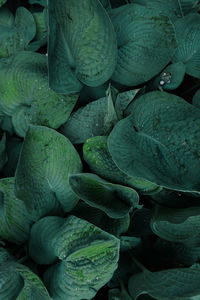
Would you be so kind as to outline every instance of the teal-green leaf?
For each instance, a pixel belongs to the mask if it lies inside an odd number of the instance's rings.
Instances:
[[[62,208],[65,212],[71,210],[76,204],[78,200],[76,195],[72,191],[69,185],[68,178],[70,173],[82,172],[82,165],[78,153],[68,139],[54,130],[43,126],[31,126],[26,135],[22,149],[16,172],[16,193],[17,197],[23,200],[32,217],[35,219],[50,213],[54,213]]]
[[[7,0],[0,0],[0,6],[1,6],[5,3],[6,3]]]
[[[46,5],[47,7],[47,0],[29,0],[29,3],[32,4],[38,4],[45,7]]]
[[[140,5],[134,4],[127,4],[111,11],[110,15],[117,34],[118,46],[118,60],[116,69],[112,76],[113,80],[121,84],[128,86],[135,86],[144,83],[152,78],[164,68],[169,63],[174,51],[176,44],[175,34],[173,25],[167,16],[159,15],[158,12]]]
[[[53,299],[88,299],[94,297],[97,291],[110,280],[117,266],[119,255],[119,241],[115,236],[111,235],[90,223],[74,216],[70,216],[65,219],[53,216],[49,216],[40,220],[33,225],[31,233],[31,237],[29,247],[30,255],[39,263],[50,263],[55,262],[59,258],[60,261],[47,271],[45,275],[45,282]]]
[[[49,47],[48,51],[49,63],[49,80],[51,88],[58,92],[67,92],[71,89],[76,88],[80,90],[81,86],[78,80],[83,83],[90,86],[97,86],[102,84],[110,78],[116,65],[117,49],[116,37],[113,26],[104,8],[99,1],[93,0],[80,1],[70,0],[67,3],[63,0],[49,1]]]
[[[74,174],[70,175],[69,180],[70,186],[74,192],[80,198],[86,202],[86,203],[103,211],[110,217],[115,218],[119,218],[123,217],[133,209],[139,207],[139,196],[135,190],[131,188],[122,185],[114,184],[104,180],[100,177],[95,174],[89,173],[81,173],[79,174]]]
[[[6,136],[4,133],[2,137],[1,136],[0,145],[0,169],[1,171],[7,161],[8,159],[6,151]]]
[[[49,295],[44,285],[37,275],[33,273],[30,269],[23,265],[13,262],[5,262],[0,265],[0,276],[1,280],[0,291],[0,298],[3,300],[28,300],[26,299],[35,300],[50,300],[52,299]]]
[[[28,51],[22,51],[13,56],[1,60],[0,63],[0,112],[6,116],[12,117],[12,123],[17,134],[24,137],[30,123],[31,124],[42,125],[56,129],[66,122],[71,112],[75,105],[78,98],[78,94],[66,95],[59,95],[49,89],[48,82],[47,59],[45,55]]]
[[[14,178],[4,178],[0,180],[0,237],[5,239],[11,242],[19,243],[19,244],[24,242],[28,239],[29,235],[29,231],[31,223],[28,213],[23,202],[15,196],[14,191]]]
[[[167,188],[181,191],[200,191],[199,170],[200,172],[200,161],[199,142],[200,138],[198,129],[200,125],[200,110],[196,108],[178,96],[164,92],[155,91],[144,95],[134,101],[133,106],[132,114],[128,117],[118,122],[108,138],[108,147],[112,157],[117,166],[124,172],[130,176],[140,177]]]
[[[34,38],[36,31],[36,27],[34,19],[31,13],[24,7],[18,7],[16,11],[15,20],[11,12],[4,8],[0,8],[0,16],[1,20],[0,25],[0,57],[6,57],[11,55],[19,51],[26,49],[30,41]]]
[[[169,241],[178,242],[182,242],[182,243],[186,242],[190,239],[195,239],[195,237],[199,235],[200,227],[200,207],[195,207],[183,208],[179,209],[156,206],[155,211],[151,219],[151,227],[153,232],[160,237]],[[198,239],[199,241],[199,236]]]
[[[185,298],[195,296],[200,294],[200,264],[195,264],[188,268],[179,268],[171,269],[155,272],[144,272],[137,274],[133,275],[129,280],[128,286],[130,295],[136,300],[140,294],[148,294],[153,297],[160,300],[172,300]]]
[[[175,29],[178,45],[178,46],[174,54],[173,59],[172,57],[173,62],[183,62],[186,67],[186,73],[190,75],[195,77],[200,78],[200,33],[199,29],[200,23],[200,14],[194,13],[188,15],[183,18],[179,19],[175,23]]]
[[[83,146],[83,155],[84,159],[87,163],[92,171],[101,177],[106,179],[112,182],[118,183],[124,185],[126,185],[138,190],[141,193],[148,194],[152,194],[160,191],[160,187],[155,184],[143,179],[136,178],[129,176],[121,171],[117,166],[113,160],[108,150],[107,143],[107,136],[97,136],[86,140]]]
[[[68,137],[73,144],[81,143],[85,142],[85,140],[94,136],[101,135],[105,135],[109,133],[117,122],[117,117],[114,106],[111,91],[112,93],[110,86],[107,91],[107,96],[97,100],[89,103],[85,106],[81,107],[76,111],[72,113],[67,122],[61,127],[61,131],[64,135]]]
[[[6,141],[6,150],[8,159],[6,163],[3,168],[3,173],[5,176],[6,177],[14,177],[21,149],[23,143],[21,139],[17,137],[8,137]]]
[[[192,104],[198,108],[200,108],[200,89],[198,89],[194,95],[192,99]]]

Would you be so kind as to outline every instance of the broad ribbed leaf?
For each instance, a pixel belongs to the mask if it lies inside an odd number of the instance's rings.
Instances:
[[[24,7],[18,7],[15,15],[15,19],[10,11],[4,8],[0,8],[0,20],[1,18],[0,25],[0,57],[6,57],[11,55],[19,51],[26,49],[30,41],[34,38],[36,31],[36,27],[34,19],[31,13]]]
[[[69,117],[68,121],[62,126],[61,131],[64,135],[68,137],[73,144],[82,143],[87,139],[94,136],[101,135],[105,135],[109,133],[113,127],[117,122],[117,116],[114,107],[110,87],[107,91],[107,96],[92,102],[83,107],[81,107]]]
[[[177,88],[182,82],[184,78],[185,74],[186,67],[184,63],[180,62],[176,62],[178,63],[173,63],[168,66],[162,72],[154,81],[155,85],[162,88],[166,90],[173,90]]]
[[[14,191],[14,178],[4,178],[0,180],[0,237],[12,242],[21,243],[25,242],[28,238],[29,234],[29,230],[31,222],[27,211],[23,202],[15,196]]]
[[[74,174],[70,175],[69,180],[70,186],[74,192],[78,196],[88,204],[99,209],[103,211],[110,217],[115,218],[119,218],[123,217],[133,209],[139,207],[139,196],[135,190],[125,186],[116,184],[109,183],[109,182],[104,180],[100,177],[95,174],[89,173],[82,173],[78,174]]]
[[[73,146],[67,138],[52,129],[41,126],[31,126],[26,135],[16,172],[16,196],[23,200],[34,219],[37,219],[49,213],[55,212],[61,207],[65,212],[70,210],[74,207],[78,200],[76,195],[72,191],[69,185],[68,178],[70,173],[81,172],[82,167],[80,159],[78,154]]]
[[[188,239],[193,239],[199,234],[200,228],[200,207],[192,207],[183,209],[167,208],[157,206],[151,220],[151,227],[154,233],[160,237],[169,241],[178,242],[187,242]]]
[[[186,191],[200,191],[200,183],[199,179],[200,165],[200,156],[199,147],[200,134],[198,129],[200,125],[200,110],[196,108],[179,97],[165,92],[160,92],[156,91],[144,95],[134,101],[132,113],[129,117],[118,122],[111,133],[108,139],[108,147],[114,161],[121,170],[130,176],[140,177],[170,189]]]
[[[102,84],[110,78],[116,65],[117,49],[116,37],[113,26],[105,10],[99,1],[93,0],[78,1],[74,0],[55,0],[49,1],[49,46],[48,52],[49,62],[49,77],[50,87],[56,91],[66,93],[70,91],[80,90],[81,86],[80,82],[90,86],[97,86]]]
[[[175,54],[173,58],[173,62],[180,62],[180,61],[184,63],[186,67],[186,73],[190,75],[195,77],[200,78],[200,33],[199,29],[200,25],[200,15],[198,14],[190,14],[180,19],[175,23],[176,38],[177,36],[178,46],[175,53]]]
[[[9,58],[1,60],[0,65],[0,112],[7,116],[11,116],[13,125],[16,132],[19,136],[24,136],[30,123],[39,125],[43,125],[48,127],[57,128],[63,124],[68,118],[77,100],[78,96],[77,94],[69,95],[59,95],[49,89],[48,85],[47,62],[46,56],[41,54],[28,51],[27,52],[23,51]]]
[[[11,262],[6,262],[1,264],[0,265],[0,298],[3,300],[28,300],[26,299],[35,300],[51,300],[51,299],[45,287],[42,282],[37,275],[36,275],[30,270],[25,266],[17,263]]]
[[[64,219],[58,217],[48,216],[35,223],[32,228],[29,249],[31,257],[38,263],[54,263],[58,257],[61,261],[48,270],[45,276],[45,281],[53,299],[91,299],[101,287],[109,281],[117,267],[119,255],[119,240],[115,237],[86,221],[78,218],[74,216],[70,216]]]
[[[128,286],[130,295],[136,300],[139,295],[146,293],[155,298],[161,300],[171,300],[180,299],[194,296],[200,294],[200,264],[195,264],[188,268],[178,268],[155,272],[144,272],[137,274],[133,275],[129,280]]]
[[[92,171],[98,175],[110,181],[129,186],[138,190],[139,192],[149,194],[159,192],[160,187],[155,184],[141,178],[136,178],[129,176],[121,171],[114,162],[108,150],[107,143],[107,136],[96,136],[96,137],[88,139],[85,143],[83,147],[83,155],[84,159],[87,163]]]
[[[159,15],[158,11],[153,10],[137,4],[128,4],[111,11],[110,16],[117,34],[118,46],[118,60],[116,69],[112,77],[113,80],[121,84],[129,86],[135,86],[144,83],[152,78],[164,68],[170,60],[174,52],[176,44],[174,29],[172,24],[168,17]]]

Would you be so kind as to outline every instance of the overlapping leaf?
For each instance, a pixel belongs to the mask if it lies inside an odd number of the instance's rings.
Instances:
[[[132,108],[132,113],[129,117],[122,120],[115,126],[108,139],[108,147],[114,161],[121,170],[130,176],[140,177],[165,187],[176,190],[189,191],[200,191],[199,173],[200,169],[199,134],[198,128],[200,124],[200,110],[199,110],[179,97],[174,95],[163,92],[151,92],[142,96],[135,101]]]
[[[176,46],[176,42],[174,28],[168,17],[159,15],[158,11],[153,10],[137,4],[127,4],[111,11],[110,16],[117,34],[118,46],[118,60],[116,69],[112,77],[113,80],[127,86],[135,86],[144,83],[152,78],[164,68],[169,62],[174,52]]]
[[[70,175],[69,180],[70,186],[74,192],[80,198],[86,202],[86,203],[103,211],[109,216],[113,218],[119,218],[123,217],[131,211],[132,209],[140,207],[139,204],[139,196],[135,190],[128,187],[116,184],[113,184],[104,180],[100,177],[94,174],[90,173],[81,173],[79,174],[74,174]]]
[[[26,49],[30,41],[34,38],[36,31],[36,27],[34,19],[31,13],[24,7],[19,7],[16,11],[15,18],[9,10],[5,8],[0,8],[0,20],[1,18],[0,25],[0,58],[9,56],[17,52],[17,51],[21,51]]]
[[[108,282],[117,267],[119,252],[119,240],[115,237],[86,221],[78,218],[74,216],[70,216],[64,219],[58,217],[48,216],[35,223],[32,228],[29,248],[30,254],[38,263],[54,263],[59,257],[60,261],[48,270],[45,275],[45,281],[52,297],[62,299],[81,299],[85,298],[91,299],[102,286]],[[40,249],[39,256],[36,249]]]
[[[81,90],[81,82],[90,86],[97,86],[102,84],[110,78],[114,70],[116,64],[117,50],[116,36],[111,22],[105,10],[99,1],[93,0],[80,1],[70,0],[67,3],[63,0],[49,1],[49,29],[50,29],[48,54],[49,60],[49,78],[51,88],[58,92],[67,93]]]
[[[65,211],[69,211],[74,207],[78,200],[76,195],[72,191],[69,185],[68,178],[70,173],[81,172],[82,165],[78,154],[73,146],[68,139],[52,129],[41,126],[31,126],[26,135],[22,149],[16,173],[16,196],[23,200],[32,217],[36,219],[49,213],[58,212],[61,208]]]
[[[24,136],[30,123],[56,128],[62,125],[68,118],[77,100],[78,96],[77,94],[69,95],[70,96],[56,94],[54,91],[50,90],[48,85],[47,62],[46,56],[38,53],[34,53],[30,51],[24,51],[6,59],[2,59],[0,63],[0,112],[8,116],[12,117],[12,122],[17,135]]]

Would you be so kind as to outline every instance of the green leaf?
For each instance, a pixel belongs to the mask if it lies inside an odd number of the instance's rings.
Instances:
[[[133,275],[129,280],[128,286],[130,295],[135,299],[137,299],[139,295],[146,293],[153,297],[157,299],[167,299],[171,300],[180,299],[188,297],[196,296],[196,295],[200,294],[200,287],[199,283],[200,279],[200,264],[195,264],[188,268],[178,268],[166,270],[155,272],[144,272],[137,274]]]
[[[28,239],[29,235],[29,231],[31,223],[28,213],[23,202],[19,199],[15,197],[14,190],[14,178],[4,178],[0,180],[0,236],[5,239],[12,242],[19,244],[24,242]]]
[[[151,220],[151,227],[153,232],[160,237],[166,240],[176,242],[181,242],[183,243],[190,239],[194,239],[199,234],[200,226],[200,208],[198,207],[180,208],[182,209],[169,208],[157,206]]]
[[[0,274],[1,282],[0,295],[1,299],[12,300],[16,299],[17,300],[28,300],[26,299],[35,300],[51,300],[51,299],[45,287],[39,277],[30,270],[25,266],[17,263],[11,262],[6,262],[0,265]]]
[[[52,129],[41,126],[31,126],[26,135],[16,172],[16,193],[17,197],[23,200],[32,217],[37,219],[44,215],[57,212],[61,208],[66,212],[71,210],[76,204],[78,200],[76,195],[72,191],[69,185],[69,174],[72,173],[81,172],[82,166],[81,161],[78,154],[73,146],[67,138]]]
[[[87,0],[83,2],[72,0],[67,3],[63,0],[49,2],[49,48],[48,52],[49,62],[49,80],[51,88],[58,92],[66,93],[70,91],[80,90],[81,86],[80,82],[93,87],[100,85],[107,81],[111,76],[116,65],[117,49],[116,37],[113,26],[105,10],[98,0]]]
[[[97,100],[90,103],[83,107],[81,107],[69,117],[68,121],[62,126],[61,131],[64,135],[68,137],[73,144],[82,143],[87,139],[94,136],[101,135],[105,135],[109,133],[117,121],[117,117],[113,103],[110,86],[107,91],[107,96]]]
[[[3,263],[10,261],[14,261],[15,259],[5,248],[1,247],[0,248],[0,265]]]
[[[172,59],[174,63],[175,62],[182,62],[185,64],[186,68],[186,73],[190,75],[195,77],[200,78],[200,34],[199,30],[200,22],[200,18],[199,14],[195,13],[187,15],[183,18],[179,19],[175,24],[175,28],[178,44],[178,46]]]
[[[107,143],[107,136],[96,136],[85,141],[83,148],[83,155],[84,159],[90,167],[91,171],[103,178],[104,178],[112,182],[118,183],[124,185],[126,185],[138,190],[140,193],[144,193],[149,194],[159,192],[160,187],[146,180],[132,177],[122,172],[117,166],[113,160],[108,150]]]
[[[7,161],[6,145],[6,136],[4,133],[2,137],[1,136],[0,145],[0,169],[1,171]]]
[[[11,116],[13,125],[17,134],[24,137],[30,123],[38,125],[42,125],[56,129],[62,125],[68,118],[78,98],[78,94],[68,95],[59,95],[49,89],[48,83],[47,60],[46,56],[41,54],[28,51],[23,51],[7,59],[2,59],[0,63],[0,96],[1,100],[0,107],[0,112],[7,116]]]
[[[7,0],[0,0],[0,6],[1,6],[5,3],[6,3]]]
[[[11,55],[19,51],[26,49],[29,43],[34,37],[36,32],[36,28],[34,19],[31,13],[24,7],[18,7],[16,11],[15,20],[11,12],[4,8],[0,8],[0,16],[1,20],[0,25],[0,57],[6,57]]]
[[[47,7],[47,0],[29,0],[29,3],[32,4],[38,4],[45,7],[46,5]]]
[[[120,251],[124,252],[125,251],[131,250],[137,246],[141,244],[141,238],[130,236],[121,236],[120,239]]]
[[[7,162],[6,163],[3,168],[3,173],[5,176],[6,177],[14,177],[21,149],[22,145],[22,141],[20,138],[16,137],[8,137],[6,141],[6,150],[8,158]]]
[[[158,11],[153,10],[137,4],[127,4],[111,11],[110,16],[117,34],[118,48],[118,63],[112,78],[114,81],[127,86],[135,86],[144,83],[152,78],[164,68],[170,61],[176,46],[175,32],[172,24],[168,17],[159,15]]]
[[[109,300],[132,300],[132,299],[128,293],[127,292],[125,288],[121,290],[117,289],[113,289],[109,290],[108,294]]]
[[[198,89],[194,95],[192,99],[192,104],[198,108],[200,108],[200,89]]]
[[[124,233],[128,230],[130,223],[130,218],[129,214],[128,214],[121,218],[115,219],[111,218],[101,210],[96,208],[89,205],[84,202],[80,201],[76,206],[71,212],[72,214],[89,222],[95,225],[105,231],[117,237]]]
[[[38,263],[48,264],[55,262],[59,257],[60,261],[52,267],[48,269],[45,275],[45,282],[53,298],[66,299],[90,299],[95,296],[97,291],[110,280],[117,266],[119,255],[119,240],[115,237],[86,221],[78,218],[74,216],[70,216],[65,219],[52,216],[48,216],[35,223],[32,228],[29,249],[31,257]],[[39,253],[36,249],[40,249]]]
[[[138,94],[138,92],[142,89],[133,89],[135,90],[131,90],[123,92],[118,94],[115,103],[115,107],[116,113],[118,117],[118,119],[120,119],[124,118],[124,114],[126,109],[131,102],[135,100],[134,99]]]
[[[199,180],[200,164],[199,141],[200,111],[196,108],[176,95],[156,91],[144,95],[134,101],[132,113],[129,117],[118,122],[112,131],[108,139],[108,147],[114,161],[119,168],[129,176],[138,177],[145,179],[167,188],[176,190],[192,192],[199,192]]]
[[[110,217],[115,218],[119,218],[123,217],[133,209],[139,207],[139,196],[135,190],[125,186],[110,183],[104,180],[95,174],[89,173],[81,173],[79,174],[74,174],[70,175],[69,180],[70,186],[76,195],[83,200],[88,204],[99,209],[103,211]]]

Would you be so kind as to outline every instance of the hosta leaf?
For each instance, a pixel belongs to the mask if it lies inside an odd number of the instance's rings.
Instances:
[[[74,192],[78,196],[88,204],[99,209],[103,211],[110,217],[115,218],[119,218],[123,217],[133,209],[141,206],[138,205],[139,201],[139,196],[135,190],[125,186],[110,183],[104,180],[100,177],[95,174],[89,173],[82,173],[78,174],[74,174],[70,175],[69,180],[70,186]]]
[[[47,0],[29,0],[29,3],[32,4],[38,4],[45,7],[46,5],[47,7]]]
[[[35,36],[33,40],[29,45],[28,50],[36,51],[37,50],[42,46],[44,46],[47,42],[47,9],[40,10],[36,9],[32,9],[31,11],[35,21],[36,27],[36,32]]]
[[[75,0],[71,0],[67,3],[63,0],[49,2],[49,29],[50,29],[48,54],[49,60],[49,73],[50,87],[59,92],[67,92],[71,89],[76,88],[80,88],[77,78],[83,83],[90,86],[97,86],[102,84],[110,78],[114,70],[116,64],[117,50],[116,36],[111,22],[105,10],[98,0],[89,0],[78,2]]]
[[[30,255],[39,263],[53,263],[58,257],[61,261],[48,270],[45,276],[45,281],[52,297],[62,299],[91,299],[101,287],[109,281],[117,267],[119,255],[119,240],[115,237],[86,221],[78,218],[74,216],[70,216],[65,219],[57,217],[49,216],[40,220],[33,225],[31,233],[31,237],[29,247]],[[40,249],[39,253],[36,249]]]
[[[171,64],[165,68],[162,72],[154,81],[155,85],[159,87],[161,87],[166,90],[173,90],[177,88],[182,82],[184,78],[186,69],[185,64],[181,62],[179,62]]]
[[[114,162],[108,150],[107,143],[107,136],[96,136],[96,137],[88,139],[85,143],[83,147],[83,155],[84,159],[87,163],[92,171],[98,175],[110,181],[129,186],[136,189],[140,192],[149,194],[158,192],[160,189],[160,187],[146,180],[142,179],[135,178],[127,175],[120,170]]]
[[[109,300],[132,300],[132,299],[128,293],[127,292],[125,288],[121,290],[117,289],[113,289],[109,290],[108,295],[109,296]]]
[[[137,299],[139,295],[146,293],[153,297],[157,299],[174,299],[181,299],[184,295],[184,298],[194,296],[200,294],[200,287],[199,283],[200,279],[200,268],[199,264],[195,264],[188,268],[178,268],[166,270],[155,272],[144,272],[137,274],[133,275],[129,280],[128,286],[130,295],[135,299]]]
[[[17,263],[11,262],[6,262],[0,265],[0,279],[1,277],[0,295],[1,299],[12,300],[16,299],[17,300],[28,300],[26,299],[35,300],[51,300],[51,299],[45,287],[42,282],[37,275],[36,275],[30,270],[25,266]]]
[[[186,73],[190,75],[195,77],[200,78],[200,34],[199,30],[200,22],[200,18],[199,14],[190,14],[178,20],[175,24],[175,28],[178,44],[178,46],[173,57],[173,62],[180,62],[180,61],[184,63],[186,67]]]
[[[14,177],[21,149],[22,145],[22,141],[20,138],[14,137],[8,137],[6,143],[6,150],[8,158],[7,162],[6,163],[3,168],[3,173],[5,176],[6,177]]]
[[[14,178],[4,178],[0,180],[0,237],[15,243],[21,243],[25,242],[28,238],[29,234],[29,229],[31,222],[30,220],[24,204],[21,200],[15,197],[14,190]]]
[[[128,106],[134,99],[137,96],[140,89],[133,89],[135,90],[131,90],[123,92],[118,94],[115,103],[115,108],[118,118],[119,119],[120,119],[124,118],[124,114],[126,109]]]
[[[77,94],[69,95],[70,96],[56,94],[56,93],[48,88],[47,59],[45,55],[28,51],[23,51],[9,58],[0,60],[0,96],[1,100],[0,107],[0,112],[7,116],[11,116],[13,125],[18,135],[24,136],[30,123],[34,124],[43,125],[54,128],[57,128],[65,122],[68,118],[77,100],[78,96]]]
[[[6,3],[7,0],[0,0],[0,6],[1,6],[5,3]]]
[[[200,207],[196,207],[184,208],[179,209],[162,207],[157,206],[154,214],[151,220],[151,227],[154,233],[160,237],[169,241],[180,242],[184,242],[190,239],[194,238],[199,234],[200,228]]]
[[[117,121],[117,116],[115,111],[111,94],[111,89],[109,88],[107,92],[107,96],[92,102],[83,107],[81,107],[69,117],[68,121],[61,127],[61,132],[70,139],[73,144],[82,143],[87,139],[94,136],[101,135],[105,135],[109,133]]]
[[[156,91],[144,95],[134,101],[132,113],[129,117],[118,122],[112,131],[108,139],[108,147],[114,161],[121,170],[130,176],[140,177],[170,189],[194,192],[200,189],[198,174],[200,170],[199,133],[198,128],[200,124],[200,110],[199,110],[176,95]]]
[[[81,172],[82,166],[79,156],[75,149],[68,139],[52,129],[41,126],[31,126],[26,135],[16,172],[16,196],[23,200],[34,219],[36,219],[48,213],[57,211],[60,207],[65,211],[69,211],[74,207],[78,200],[76,195],[72,191],[69,185],[68,180],[69,174],[72,173]]]
[[[144,83],[152,78],[164,68],[170,60],[176,46],[176,43],[174,29],[172,24],[168,17],[159,15],[156,11],[152,10],[141,5],[133,4],[128,4],[111,11],[110,15],[117,34],[118,46],[118,63],[112,78],[115,81],[128,86],[135,86]]]
[[[0,265],[5,262],[10,261],[14,261],[14,257],[5,249],[6,248],[0,247]]]
[[[120,251],[122,251],[122,252],[130,250],[134,248],[139,245],[140,245],[141,241],[141,238],[129,236],[121,236],[120,239]]]
[[[29,43],[34,37],[36,32],[36,28],[34,19],[31,13],[24,7],[18,7],[15,16],[15,20],[11,13],[7,9],[1,8],[0,11],[1,22],[0,23],[0,57],[6,57],[18,51],[26,49]]]
[[[115,219],[111,218],[101,210],[94,207],[90,206],[84,202],[79,202],[76,206],[71,213],[76,216],[85,220],[97,226],[105,231],[114,235],[118,237],[123,233],[124,233],[128,230],[130,223],[130,218],[129,214],[128,214],[121,218]]]

